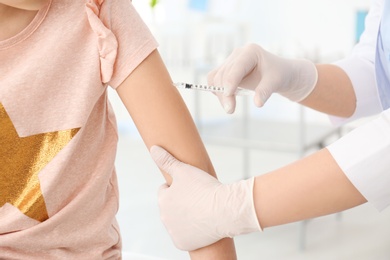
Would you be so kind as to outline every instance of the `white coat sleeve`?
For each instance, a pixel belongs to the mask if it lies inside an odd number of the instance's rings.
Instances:
[[[367,200],[371,204],[381,211],[390,205],[390,108],[370,122],[362,125],[327,147],[335,160],[351,182]],[[377,36],[384,2],[381,0],[373,0],[371,8],[365,22],[365,30],[361,37],[359,42],[355,47],[350,57],[335,63],[339,66],[346,72],[352,81],[357,99],[357,107],[355,113],[348,119],[333,117],[330,119],[336,124],[341,124],[362,117],[380,113],[382,109],[376,85],[375,74],[375,60]]]
[[[350,122],[356,119],[380,113],[382,108],[377,89],[375,75],[375,58],[377,37],[383,5],[383,0],[372,0],[370,9],[365,20],[365,29],[361,36],[359,41],[353,49],[349,57],[334,63],[345,71],[352,82],[357,100],[355,113],[351,117],[345,118],[330,116],[331,122],[336,125],[340,125],[344,123]]]
[[[380,211],[390,205],[390,108],[380,114],[377,118],[357,128],[327,147],[331,154],[348,178],[352,183],[366,199]]]

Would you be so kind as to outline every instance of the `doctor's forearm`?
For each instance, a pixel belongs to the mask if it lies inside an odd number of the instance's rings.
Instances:
[[[300,102],[303,105],[324,113],[341,117],[349,117],[354,113],[356,106],[356,98],[351,81],[345,72],[337,66],[329,64],[317,64],[318,80],[315,88],[311,94],[307,98]]]
[[[254,188],[254,199],[256,211],[261,227],[265,228],[284,224],[321,216],[338,212],[357,206],[366,202],[366,200],[348,179],[339,167],[327,149],[324,149],[316,153],[275,171],[262,175],[256,177]]]

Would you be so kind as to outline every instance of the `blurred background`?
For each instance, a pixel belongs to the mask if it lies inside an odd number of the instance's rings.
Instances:
[[[370,4],[370,0],[321,0],[317,1],[303,0],[160,0],[156,1],[142,0],[132,0],[133,4],[149,27],[160,44],[159,50],[171,74],[173,81],[206,84],[208,72],[219,65],[235,48],[253,42],[278,55],[294,58],[306,58],[318,63],[333,62],[349,54],[364,28],[364,19]],[[180,90],[201,134],[220,180],[227,183],[252,176],[262,174],[287,164],[323,147],[369,119],[364,119],[339,127],[331,125],[326,115],[302,107],[276,95],[272,96],[263,109],[255,108],[250,97],[238,97],[236,114],[226,115],[216,97],[210,93]],[[235,239],[238,258],[243,260],[268,259],[390,259],[390,209],[380,213],[368,204],[337,214],[268,229],[261,233],[240,236]],[[113,90],[109,96],[116,112],[120,136],[117,161],[117,168],[121,198],[118,216],[123,238],[124,259],[159,259],[182,260],[189,259],[188,254],[175,248],[160,221],[157,204],[157,189],[165,181],[152,161],[131,119]]]

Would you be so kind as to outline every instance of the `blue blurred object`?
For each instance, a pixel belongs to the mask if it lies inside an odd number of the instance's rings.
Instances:
[[[366,16],[368,12],[367,10],[358,10],[356,14],[356,29],[355,34],[356,32],[355,38],[355,42],[358,42],[362,33],[363,32],[365,28],[365,24],[364,24]]]
[[[189,0],[189,8],[193,10],[202,11],[207,11],[208,8],[208,4],[209,0]]]

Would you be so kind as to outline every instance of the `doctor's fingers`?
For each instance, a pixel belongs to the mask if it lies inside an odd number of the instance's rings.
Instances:
[[[224,93],[216,93],[217,96],[222,106],[226,112],[230,114],[235,111],[236,104],[236,100],[235,93],[238,87],[242,81],[245,73],[240,66],[236,68],[231,62],[227,61],[219,68],[212,71],[208,74],[208,84],[212,86],[223,87],[224,89]]]
[[[176,174],[181,172],[183,167],[185,164],[178,160],[172,155],[164,149],[162,147],[154,145],[150,149],[150,153],[152,158],[160,169],[172,176],[174,179],[176,175]]]
[[[213,86],[222,87],[224,88],[224,95],[227,96],[234,95],[237,89],[242,83],[246,76],[253,70],[252,65],[250,68],[246,66],[240,57],[236,59],[227,60],[222,66],[208,74],[208,84]],[[251,88],[254,89],[254,87]]]
[[[236,96],[234,95],[228,96],[224,96],[224,94],[220,93],[216,93],[218,94],[214,94],[218,97],[219,101],[224,109],[226,113],[230,114],[234,113],[236,105]]]
[[[167,191],[170,187],[167,183],[163,183],[165,184],[160,185],[160,187],[159,187],[157,195],[158,195],[158,204],[162,203],[164,198]]]
[[[262,107],[271,96],[274,93],[278,90],[280,83],[271,76],[264,76],[257,86],[255,90],[255,93],[254,102],[257,107]]]

